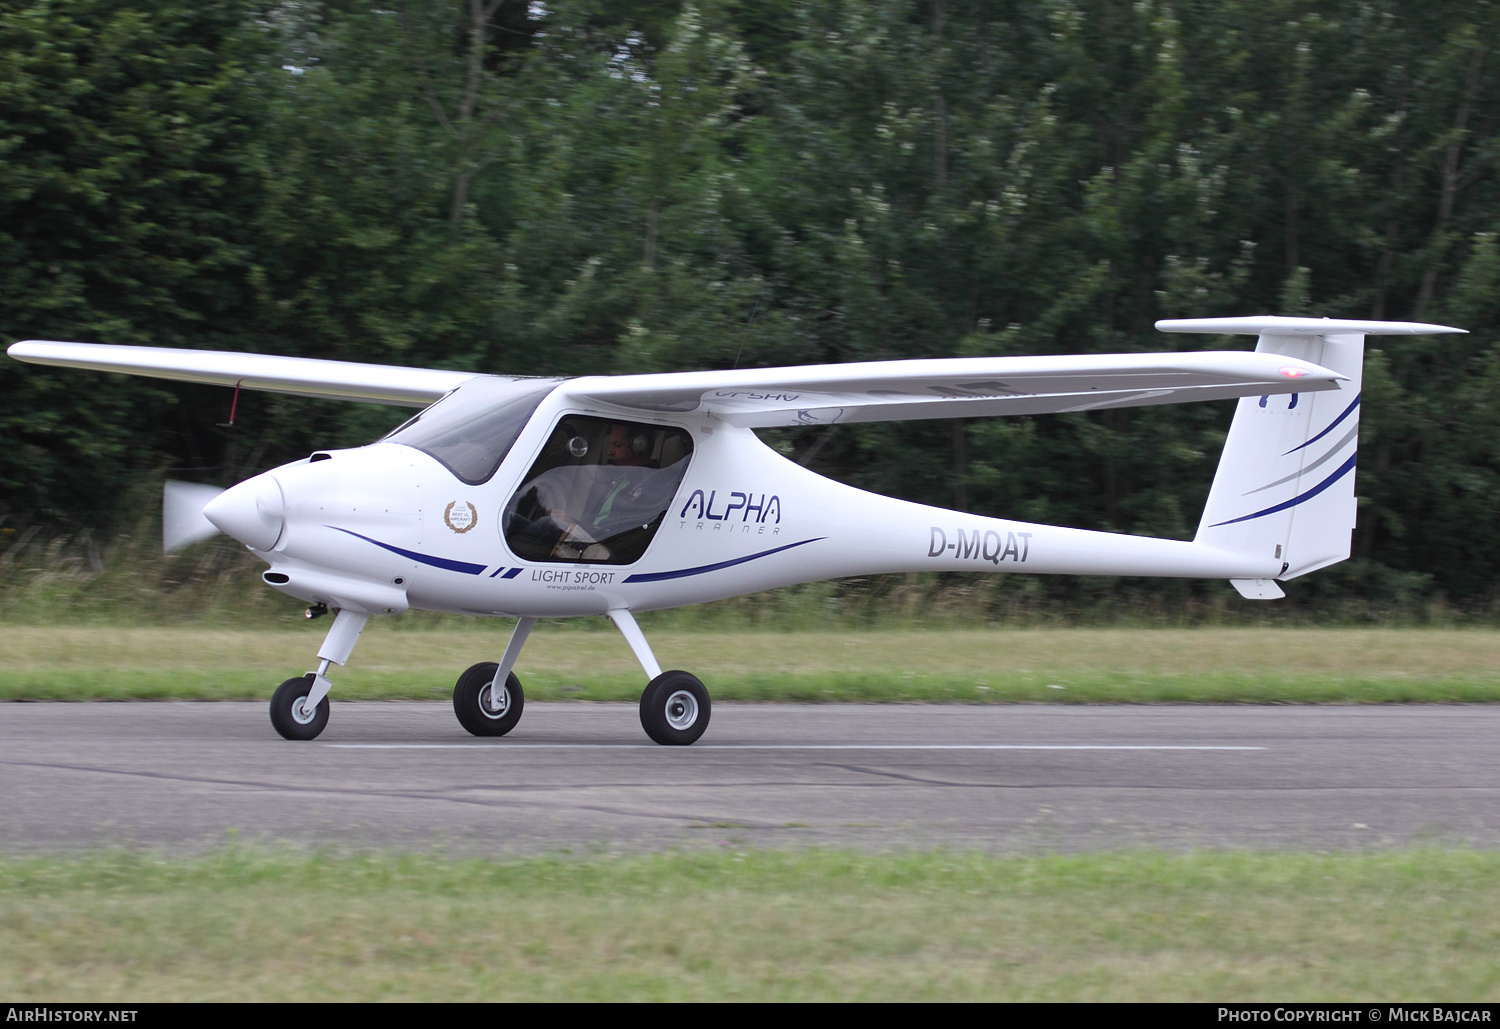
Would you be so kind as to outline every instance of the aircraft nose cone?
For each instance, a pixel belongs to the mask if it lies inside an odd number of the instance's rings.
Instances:
[[[283,531],[285,522],[285,505],[280,485],[271,474],[261,474],[246,480],[218,495],[203,508],[203,515],[220,530],[256,550],[267,551],[276,545]]]

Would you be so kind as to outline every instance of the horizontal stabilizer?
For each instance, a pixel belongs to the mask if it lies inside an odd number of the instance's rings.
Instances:
[[[1160,320],[1154,324],[1159,331],[1170,332],[1283,336],[1319,336],[1352,334],[1371,335],[1414,335],[1466,333],[1464,329],[1425,323],[1281,316],[1239,317]]]
[[[158,378],[335,399],[356,400],[400,406],[426,406],[476,374],[472,372],[379,365],[270,355],[147,347],[31,340],[16,343],[8,348],[9,356],[27,363],[123,373]]]

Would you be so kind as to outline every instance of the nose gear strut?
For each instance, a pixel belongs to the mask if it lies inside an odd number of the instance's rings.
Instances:
[[[329,712],[328,695],[332,685],[326,674],[331,664],[345,665],[368,619],[368,615],[346,609],[338,611],[318,654],[320,661],[317,671],[285,681],[276,691],[270,705],[270,716],[273,726],[284,738],[292,740],[310,740],[316,738],[326,726]]]

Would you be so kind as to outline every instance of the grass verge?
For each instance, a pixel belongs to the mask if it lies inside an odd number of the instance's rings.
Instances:
[[[872,856],[835,852],[734,852],[490,861],[421,856],[338,856],[233,847],[203,858],[175,859],[129,852],[0,861],[0,993],[19,1001],[546,1000],[1281,1000],[1493,1001],[1500,998],[1500,853],[1424,851],[1347,855],[1117,853],[1023,858],[941,853]]]
[[[1483,629],[1200,629],[873,630],[832,632],[656,631],[650,637],[664,667],[689,669],[705,680],[716,699],[766,701],[1048,702],[1052,703],[1149,702],[1335,703],[1500,701],[1500,632]],[[312,667],[325,623],[286,629],[258,630],[11,626],[0,629],[0,700],[264,699],[281,680]],[[376,620],[365,633],[348,668],[335,672],[335,690],[342,699],[444,699],[465,666],[500,655],[510,623],[477,621],[471,628],[411,631]],[[635,700],[644,677],[619,635],[559,625],[540,628],[528,643],[517,670],[531,699]]]

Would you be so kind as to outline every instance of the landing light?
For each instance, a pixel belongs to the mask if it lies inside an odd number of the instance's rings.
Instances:
[[[1279,369],[1280,374],[1286,378],[1293,379],[1301,377],[1308,374],[1307,369],[1291,366],[1285,366]]]

